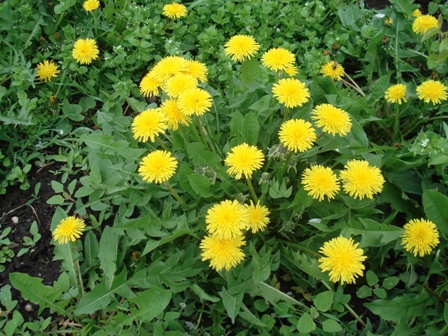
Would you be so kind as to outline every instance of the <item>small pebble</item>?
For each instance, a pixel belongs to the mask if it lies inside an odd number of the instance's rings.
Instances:
[[[17,216],[13,216],[11,219],[13,223],[14,224],[18,224],[19,222],[19,218]]]
[[[26,310],[24,311],[31,312],[33,311],[33,306],[29,303],[27,304],[26,304],[24,308]]]

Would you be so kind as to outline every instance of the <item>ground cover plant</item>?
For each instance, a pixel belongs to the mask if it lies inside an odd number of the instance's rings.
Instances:
[[[0,62],[0,162],[1,183],[0,234],[0,334],[161,335],[341,335],[444,335],[448,329],[446,248],[448,229],[448,140],[447,109],[448,5],[441,1],[424,2],[390,1],[381,10],[355,1],[182,1],[27,1],[11,0],[0,4],[2,48]],[[28,198],[20,202],[20,190],[26,190]]]

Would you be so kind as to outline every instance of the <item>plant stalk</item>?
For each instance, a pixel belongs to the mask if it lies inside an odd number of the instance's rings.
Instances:
[[[187,204],[185,202],[180,196],[172,187],[169,183],[170,182],[166,181],[165,184],[168,189],[169,189],[173,196],[185,209],[187,208]]]
[[[259,202],[257,197],[252,183],[250,178],[246,176],[247,185],[248,185],[251,195],[255,203]]]

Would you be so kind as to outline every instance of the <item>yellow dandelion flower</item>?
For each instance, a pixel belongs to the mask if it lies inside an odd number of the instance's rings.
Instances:
[[[298,75],[298,70],[296,66],[294,65],[289,65],[291,66],[287,66],[284,70],[288,75],[292,77],[296,75],[297,73]]]
[[[161,107],[161,111],[165,114],[167,121],[166,121],[168,129],[177,130],[180,124],[185,125],[189,125],[191,122],[191,117],[186,115],[179,109],[178,105],[177,100],[173,99],[168,99],[163,102]]]
[[[412,14],[413,17],[418,17],[422,15],[422,11],[421,13],[420,9],[417,9],[413,11]]]
[[[53,80],[51,79],[57,76],[57,75],[60,71],[55,63],[51,61],[45,60],[37,65],[36,74],[37,78],[46,82]]]
[[[344,170],[340,172],[340,177],[343,183],[343,190],[352,197],[362,199],[366,197],[373,200],[373,195],[381,192],[385,181],[379,168],[369,165],[368,161],[358,160],[352,160],[347,162]]]
[[[132,130],[134,139],[139,141],[146,142],[149,138],[153,142],[155,141],[155,137],[160,134],[164,133],[167,128],[167,119],[165,115],[160,108],[155,109],[149,109],[144,111],[135,117],[132,123]]]
[[[428,80],[417,86],[416,90],[418,98],[422,100],[427,103],[432,102],[433,104],[437,104],[441,103],[441,100],[447,100],[447,88],[444,84],[439,81],[432,80]]]
[[[175,173],[178,164],[177,159],[173,157],[171,153],[163,150],[157,150],[145,156],[142,160],[138,169],[138,172],[143,179],[144,180],[151,183],[153,182],[157,183],[161,183],[169,180]]]
[[[236,201],[225,200],[211,207],[207,212],[205,220],[207,225],[206,228],[210,235],[222,239],[230,239],[241,235],[242,231],[247,228],[248,222],[248,213],[245,206]]]
[[[194,114],[198,116],[202,115],[209,110],[212,105],[212,99],[210,94],[206,91],[200,88],[192,88],[182,93],[178,98],[178,105],[183,113],[190,116]]]
[[[153,73],[152,72],[148,72],[142,79],[140,83],[140,90],[141,94],[145,97],[150,97],[159,95],[159,91],[163,83],[156,78],[155,78]]]
[[[190,75],[194,77],[200,82],[206,82],[207,80],[207,76],[208,70],[205,64],[195,60],[187,60],[186,66],[184,70],[184,73]]]
[[[301,106],[309,100],[310,94],[309,90],[305,87],[305,83],[293,78],[286,78],[284,79],[279,79],[278,83],[274,84],[272,89],[273,95],[279,102],[289,108],[293,108],[299,106]]]
[[[310,168],[305,169],[303,173],[301,182],[304,186],[304,190],[314,199],[323,200],[326,195],[329,200],[333,199],[340,189],[338,178],[330,168],[319,165],[315,165]]]
[[[231,38],[225,45],[225,54],[230,57],[235,61],[244,61],[245,59],[249,59],[258,51],[260,46],[252,36],[244,35],[236,35]]]
[[[167,56],[158,61],[152,69],[151,72],[153,76],[163,83],[173,76],[179,73],[184,72],[187,68],[187,60],[181,57],[177,56]]]
[[[361,263],[367,258],[363,253],[364,251],[358,247],[359,244],[353,242],[352,238],[348,239],[340,236],[324,243],[319,252],[325,256],[318,259],[320,268],[324,271],[329,271],[330,280],[335,283],[340,282],[342,286],[345,283],[351,284],[354,283],[356,278],[363,275],[363,271],[366,267]]]
[[[171,3],[173,4],[168,4],[163,7],[163,15],[164,15],[171,19],[177,19],[181,17],[183,17],[187,15],[187,9],[185,5],[177,3]]]
[[[423,219],[411,219],[404,227],[405,230],[402,235],[402,245],[404,245],[405,250],[411,253],[415,256],[423,257],[425,255],[430,253],[434,247],[439,244],[439,232],[436,226],[433,222]]]
[[[176,98],[182,93],[189,89],[195,88],[197,86],[198,82],[196,78],[190,75],[182,73],[180,73],[173,76],[167,80],[165,84],[164,89],[168,96],[172,98]]]
[[[270,213],[267,207],[259,204],[259,200],[255,205],[251,200],[250,205],[246,205],[248,213],[248,225],[252,232],[255,233],[264,229],[269,223],[269,215]]]
[[[389,27],[393,24],[393,19],[391,18],[387,18],[384,22],[385,25]]]
[[[78,63],[83,64],[90,64],[92,61],[97,59],[99,54],[99,50],[96,43],[95,39],[78,39],[74,44],[72,52],[73,57]]]
[[[55,241],[59,244],[64,244],[70,241],[74,242],[79,238],[80,238],[85,227],[84,219],[74,217],[73,215],[62,220],[57,226],[53,233],[53,237]]]
[[[345,111],[330,104],[320,104],[313,109],[311,119],[315,121],[315,125],[322,128],[324,132],[329,133],[333,135],[337,134],[341,136],[345,136],[350,130],[352,125],[350,115]]]
[[[406,85],[404,84],[396,84],[391,86],[386,90],[385,94],[385,98],[387,102],[392,103],[397,103],[401,106],[402,102],[407,102],[406,95]]]
[[[425,34],[429,29],[438,27],[438,23],[437,18],[431,15],[421,15],[417,17],[416,17],[413,23],[412,28],[415,33],[420,34]]]
[[[292,66],[294,66],[295,58],[293,53],[283,48],[272,48],[263,54],[261,60],[263,65],[269,69],[275,71],[280,71],[288,69]]]
[[[230,152],[225,160],[225,165],[229,167],[227,171],[229,175],[234,175],[236,179],[240,179],[243,175],[247,178],[251,177],[254,171],[260,169],[264,161],[264,156],[261,150],[254,146],[251,146],[245,143],[243,143],[232,148]]]
[[[87,11],[92,11],[96,9],[100,6],[100,4],[98,0],[88,0],[83,3],[83,8]]]
[[[341,64],[335,61],[330,61],[322,66],[320,71],[323,76],[325,76],[329,77],[333,80],[341,80],[341,79],[344,75],[344,69]]]
[[[314,129],[311,123],[301,119],[294,119],[283,122],[281,126],[279,134],[279,137],[282,144],[284,146],[289,150],[296,152],[303,152],[311,148],[313,144],[316,139],[316,134]]]
[[[213,236],[204,237],[200,244],[200,247],[202,251],[202,261],[210,260],[210,266],[217,271],[224,269],[229,270],[239,264],[243,260],[245,255],[240,246],[245,246],[244,236],[239,235],[229,239],[224,239]]]

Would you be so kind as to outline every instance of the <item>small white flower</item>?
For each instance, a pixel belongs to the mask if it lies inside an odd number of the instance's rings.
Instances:
[[[428,144],[429,143],[429,139],[427,138],[425,139],[421,142],[421,146],[425,148]]]

